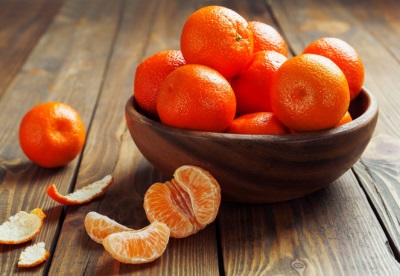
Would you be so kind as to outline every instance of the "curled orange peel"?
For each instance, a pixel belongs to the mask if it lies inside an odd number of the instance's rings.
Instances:
[[[100,196],[100,195],[104,194],[107,189],[114,181],[113,177],[111,175],[107,175],[102,179],[86,186],[71,193],[66,195],[61,195],[54,184],[50,185],[45,192],[54,200],[61,204],[68,205],[74,205],[83,204],[89,202],[95,198]]]

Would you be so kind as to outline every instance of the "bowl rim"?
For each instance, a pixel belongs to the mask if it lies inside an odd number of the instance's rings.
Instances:
[[[266,135],[244,134],[239,134],[212,132],[190,130],[177,128],[166,125],[152,119],[146,116],[137,110],[137,104],[134,100],[134,94],[129,97],[126,103],[125,112],[129,117],[133,117],[145,124],[150,125],[162,132],[181,136],[203,138],[226,139],[242,141],[251,140],[259,140],[279,142],[301,142],[313,140],[318,140],[329,137],[331,138],[340,135],[357,130],[373,119],[373,118],[378,116],[379,109],[377,101],[373,94],[367,89],[364,86],[359,94],[364,93],[367,98],[367,109],[362,114],[352,121],[337,127],[325,130],[316,131],[292,134],[274,134]]]

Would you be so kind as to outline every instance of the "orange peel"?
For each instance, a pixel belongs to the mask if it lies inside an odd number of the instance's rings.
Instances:
[[[23,210],[12,216],[7,221],[0,225],[0,244],[20,244],[31,240],[39,234],[43,226],[45,215],[41,208],[37,208],[28,213]]]
[[[40,264],[45,261],[50,257],[50,253],[45,249],[45,244],[44,242],[40,242],[28,247],[22,252],[21,253],[18,262],[18,267],[32,267]]]
[[[95,198],[101,196],[114,181],[113,177],[111,175],[107,175],[102,179],[86,186],[71,193],[66,195],[61,195],[54,184],[50,185],[45,192],[54,200],[61,204],[68,205],[74,205],[83,204],[89,202]]]
[[[85,216],[84,225],[87,233],[91,239],[98,243],[102,243],[103,239],[110,234],[125,231],[133,231],[134,229],[129,228],[113,220],[108,217],[92,211]]]

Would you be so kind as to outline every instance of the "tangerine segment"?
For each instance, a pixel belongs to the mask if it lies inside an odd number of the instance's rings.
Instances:
[[[171,229],[171,237],[178,238],[186,237],[195,233],[204,228],[209,224],[214,221],[217,215],[221,199],[221,195],[220,186],[210,173],[196,166],[182,166],[175,171],[173,179],[164,184],[160,183],[156,183],[151,186],[146,193],[144,200],[144,208],[149,221],[162,221]]]
[[[204,227],[214,221],[217,215],[221,199],[221,192],[219,184],[209,172],[199,167],[191,166],[186,165],[178,168],[174,174],[174,178],[178,185],[183,188],[190,197],[192,209],[197,222]]]
[[[32,267],[40,264],[45,261],[50,257],[50,253],[45,249],[45,244],[44,242],[40,242],[38,243],[28,247],[22,252],[21,253],[18,262],[18,267]]]
[[[166,182],[166,184],[158,183],[153,184],[147,191],[144,198],[144,208],[146,215],[150,222],[157,221],[161,221],[169,227],[171,237],[178,238],[186,237],[198,231],[198,225],[192,221],[190,216],[185,215],[186,211],[184,211],[176,204],[177,200],[173,200],[171,189],[168,184],[170,182]]]
[[[22,210],[15,215],[10,217],[9,220],[0,225],[0,244],[19,244],[31,240],[39,234],[42,228],[44,222],[45,214],[41,208],[37,208],[28,213]]]
[[[125,231],[111,234],[104,238],[102,243],[106,251],[110,253],[115,259],[123,263],[134,264],[146,263],[154,260],[161,256],[165,250],[169,240],[170,234],[169,228],[163,222],[154,221],[148,226],[140,230],[130,231]]]
[[[91,239],[98,243],[102,243],[103,239],[110,234],[125,231],[131,231],[135,230],[120,224],[114,220],[111,219],[105,216],[93,211],[91,211],[85,216],[84,225],[87,233]]]
[[[86,186],[67,195],[60,195],[54,183],[47,188],[46,193],[53,199],[61,204],[70,205],[74,205],[86,203],[103,194],[104,194],[107,189],[114,181],[113,177],[111,175],[107,175],[102,179]]]

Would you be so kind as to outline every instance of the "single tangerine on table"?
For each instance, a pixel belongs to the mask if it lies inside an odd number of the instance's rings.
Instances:
[[[180,48],[185,59],[188,64],[200,64],[208,66],[220,72],[225,78],[230,79],[239,73],[242,69],[246,67],[251,58],[253,51],[253,36],[247,21],[240,15],[234,11],[225,7],[217,6],[207,6],[196,11],[188,17],[183,27],[180,40]]]
[[[139,64],[136,70],[134,81],[134,94],[136,101],[142,110],[146,111],[149,115],[157,116],[156,99],[161,83],[167,75],[180,66],[184,65],[186,63],[180,50],[166,50],[157,53],[147,58]]]
[[[178,168],[175,172],[173,180],[162,183],[156,183],[151,186],[145,194],[144,201],[144,207],[146,215],[150,222],[157,221],[163,222],[169,227],[171,237],[178,238],[183,238],[196,233],[214,221],[217,215],[221,199],[221,192],[219,184],[209,172],[199,167],[187,165]]]
[[[85,141],[85,132],[84,125],[77,111],[68,105],[60,102],[46,102],[36,106],[26,113],[20,124],[19,133],[19,139],[20,145],[23,151],[28,158],[38,165],[43,167],[50,168],[64,166],[74,159],[78,155],[82,149]]]
[[[303,51],[303,53],[315,54],[324,56],[332,60],[343,72],[346,77],[348,83],[350,94],[350,101],[354,100],[361,91],[364,80],[364,69],[362,61],[360,57],[353,47],[346,42],[338,38],[327,37],[325,38],[321,38],[309,44]]]
[[[248,22],[253,35],[254,46],[253,49],[253,53],[266,50],[275,51],[282,54],[288,58],[288,51],[286,43],[284,39],[277,30],[273,27],[265,23],[257,21],[250,21]]]
[[[350,101],[350,94],[346,78],[342,71],[334,62],[327,58],[319,55],[309,54],[304,54],[290,58],[279,68],[274,79],[273,86],[271,90],[271,103],[273,111],[277,116],[280,121],[290,129],[296,132],[315,131],[335,127],[342,118],[348,109]]]
[[[227,80],[219,73],[215,70],[206,66],[200,65],[188,64],[180,67],[175,70],[166,77],[161,86],[157,99],[157,109],[161,122],[167,125],[179,128],[204,131],[217,132],[222,132],[230,125],[234,118],[236,110],[236,99],[231,86]]]
[[[283,55],[274,51],[259,51],[254,54],[250,62],[248,67],[237,76],[231,80],[231,85],[235,93],[237,105],[237,114],[240,115],[251,113],[272,111],[270,101],[270,92],[272,81],[278,68],[288,59]]]
[[[246,114],[239,117],[235,119],[227,130],[226,133],[245,134],[271,135],[289,134],[290,130],[279,121],[275,114],[271,112],[258,112],[256,113]]]

